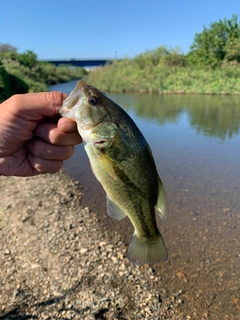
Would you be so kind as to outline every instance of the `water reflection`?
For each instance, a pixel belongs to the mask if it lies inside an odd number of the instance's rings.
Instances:
[[[209,100],[204,104],[200,107],[200,105],[192,105],[187,108],[187,111],[189,115],[189,119],[192,126],[195,127],[198,133],[202,133],[205,135],[212,136],[224,140],[226,137],[231,138],[239,132],[240,112],[240,101],[239,97],[233,99],[229,97],[227,98],[221,97],[222,99],[217,98]]]
[[[238,134],[240,122],[240,96],[217,96],[195,95],[179,95],[161,96],[153,94],[136,94],[126,95],[110,94],[112,99],[121,105],[127,110],[133,110],[136,115],[141,118],[150,119],[157,121],[162,125],[168,122],[177,124],[182,113],[187,113],[191,127],[196,129],[197,133],[201,133],[208,136],[212,136],[223,140],[227,137],[230,138],[234,135]]]

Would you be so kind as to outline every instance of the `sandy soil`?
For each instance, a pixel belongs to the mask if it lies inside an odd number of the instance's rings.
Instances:
[[[47,175],[30,178],[0,177],[0,243],[0,319],[161,319],[240,319],[240,255],[238,251],[234,255],[234,261],[230,261],[228,256],[223,257],[217,254],[218,247],[208,243],[204,234],[201,243],[195,244],[194,240],[186,245],[189,236],[182,234],[181,227],[170,232],[167,227],[161,227],[169,250],[169,262],[160,265],[137,267],[132,265],[125,257],[126,247],[118,232],[113,232],[114,228],[107,229],[95,214],[88,209],[81,207],[82,190],[68,175],[64,170],[54,175]],[[189,255],[195,245],[203,253],[207,245],[212,250],[211,259],[204,255]],[[193,222],[197,224],[196,218],[193,214]],[[197,229],[193,230],[192,238]]]

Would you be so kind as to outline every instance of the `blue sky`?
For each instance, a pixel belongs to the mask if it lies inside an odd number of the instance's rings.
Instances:
[[[119,1],[109,0],[67,0],[1,0],[0,32],[0,42],[10,44],[18,48],[19,53],[30,49],[37,54],[39,59],[64,59],[105,58],[110,59],[127,57],[131,58],[147,50],[152,50],[162,45],[169,47],[180,47],[184,53],[187,53],[196,33],[202,31],[204,26],[209,27],[210,23],[226,18],[230,19],[233,14],[237,14],[240,21],[240,0],[147,0],[123,0]]]

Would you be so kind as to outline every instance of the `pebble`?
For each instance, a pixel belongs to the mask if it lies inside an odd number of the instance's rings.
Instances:
[[[87,252],[89,250],[85,248],[81,248],[80,250],[80,254],[83,254]]]

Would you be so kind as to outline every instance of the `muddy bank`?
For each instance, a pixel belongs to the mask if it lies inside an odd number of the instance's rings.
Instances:
[[[169,224],[160,227],[169,251],[169,262],[160,265],[135,267],[125,258],[126,248],[118,232],[115,232],[114,227],[104,225],[97,215],[86,207],[82,208],[82,191],[78,184],[71,179],[64,170],[57,174],[30,178],[0,177],[0,191],[1,195],[0,208],[0,319],[178,319],[238,319],[240,312],[240,270],[239,266],[240,258],[239,251],[230,252],[232,240],[235,248],[240,237],[230,238],[219,243],[219,238],[209,242],[207,229],[199,238],[198,229],[202,230],[202,221],[192,212],[192,234],[185,234],[184,221],[180,219],[177,225],[170,220]],[[233,234],[240,224],[234,226],[224,220],[221,226]],[[235,221],[240,221],[240,215]],[[219,237],[223,230],[219,230]]]

